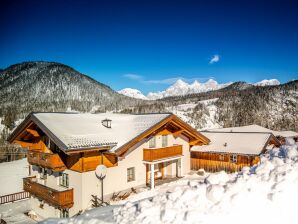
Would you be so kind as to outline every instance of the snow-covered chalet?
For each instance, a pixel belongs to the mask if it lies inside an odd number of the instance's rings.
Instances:
[[[103,191],[105,198],[111,197],[114,193],[148,185],[148,187],[154,188],[155,184],[160,180],[180,177],[190,172],[190,148],[194,146],[207,145],[210,140],[174,115],[170,114],[146,114],[136,115],[104,113],[100,114],[54,113],[31,113],[25,119],[13,132],[8,138],[9,142],[19,144],[23,147],[28,149],[28,161],[31,175],[23,180],[24,190],[30,192],[31,196],[30,201],[32,208],[41,218],[74,216],[92,205],[92,194],[100,197],[101,185],[95,174],[96,167],[100,164],[107,166],[107,172],[103,182]]]

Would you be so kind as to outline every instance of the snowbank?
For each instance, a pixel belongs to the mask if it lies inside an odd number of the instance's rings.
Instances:
[[[204,224],[215,223],[290,223],[297,223],[296,206],[298,199],[298,145],[292,141],[286,141],[290,144],[272,150],[261,158],[261,162],[256,166],[251,168],[245,167],[242,172],[232,174],[228,174],[221,172],[210,174],[203,178],[195,174],[189,177],[184,178],[176,182],[168,184],[156,189],[151,196],[137,201],[129,199],[125,204],[113,209],[113,214],[110,209],[106,214],[113,217],[113,219],[107,219],[101,209],[92,209],[92,220],[87,213],[76,218],[60,221],[60,223],[88,223],[92,224],[101,223],[152,223],[156,224],[163,223],[200,223]],[[147,191],[139,194],[137,197],[142,198],[142,195],[149,195]],[[55,223],[55,220],[51,220],[51,223]]]
[[[0,196],[19,192],[23,191],[23,179],[21,179],[27,176],[28,176],[28,165],[27,160],[25,157],[24,159],[8,162],[0,163],[0,178],[1,182],[0,191]]]

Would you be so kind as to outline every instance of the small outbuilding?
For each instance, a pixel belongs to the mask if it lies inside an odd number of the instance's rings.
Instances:
[[[215,172],[223,170],[227,172],[233,172],[240,171],[243,167],[248,166],[252,166],[260,161],[260,155],[264,153],[269,149],[271,149],[274,147],[280,146],[280,143],[276,137],[271,133],[242,132],[206,132],[200,132],[210,140],[209,145],[193,146],[191,150],[191,169],[196,170],[203,169],[208,172]]]

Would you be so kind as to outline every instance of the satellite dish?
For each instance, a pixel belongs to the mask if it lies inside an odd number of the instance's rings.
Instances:
[[[95,173],[98,178],[101,179],[105,178],[107,170],[107,167],[104,165],[98,165],[96,168]]]

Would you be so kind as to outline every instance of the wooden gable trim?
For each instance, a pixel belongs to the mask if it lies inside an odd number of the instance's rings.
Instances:
[[[176,123],[183,128],[185,132],[189,134],[189,135],[194,137],[196,139],[201,139],[203,144],[209,144],[210,140],[207,137],[200,133],[195,129],[185,122],[181,120],[181,119],[176,116],[175,115],[173,120],[175,124]]]
[[[189,125],[180,119],[176,116],[172,114],[171,114],[164,119],[139,135],[118,149],[115,153],[119,156],[123,156],[129,148],[133,147],[136,144],[142,140],[150,135],[157,133],[158,130],[168,123],[171,122],[177,126],[183,129],[183,132],[185,132],[191,136],[195,139],[204,144],[208,144],[210,141],[208,138],[199,133]]]
[[[267,140],[260,154],[258,155],[260,155],[266,152],[266,147],[269,145],[270,141],[273,141],[275,146],[279,147],[281,144],[277,138],[272,134],[271,133]]]
[[[52,141],[65,153],[71,154],[72,153],[76,153],[88,151],[108,150],[112,147],[110,145],[106,146],[97,146],[86,148],[80,148],[78,149],[74,148],[70,148],[68,147],[57,137],[41,122],[34,116],[34,113],[30,113],[24,120],[12,133],[8,138],[7,140],[11,143],[16,141],[17,137],[21,134],[25,132],[28,132],[30,125],[34,124],[46,134],[50,139]],[[35,134],[38,133],[37,131]],[[36,130],[31,130],[34,131]]]
[[[128,149],[132,147],[143,139],[157,130],[163,126],[170,120],[171,120],[173,115],[169,115],[158,123],[153,126],[145,131],[139,135],[135,137],[135,138],[128,142],[118,149],[115,153],[119,156],[123,156],[123,155]]]
[[[8,136],[7,140],[9,143],[13,143],[16,138],[22,133],[24,132],[26,127],[28,127],[30,123],[32,123],[31,119],[32,113],[30,113],[23,121],[22,123],[21,121],[21,124],[17,126],[15,130]]]

